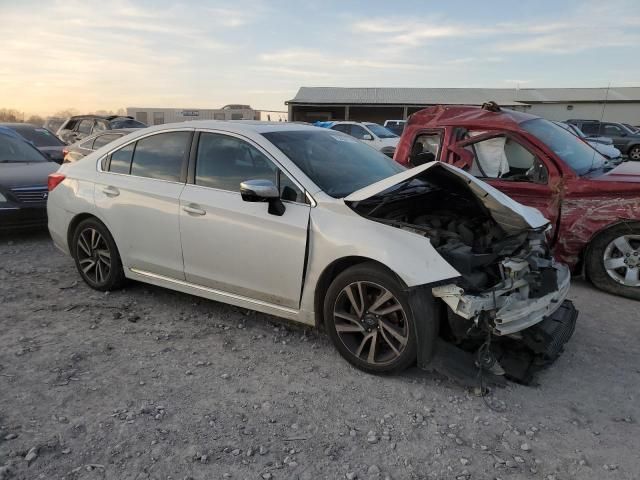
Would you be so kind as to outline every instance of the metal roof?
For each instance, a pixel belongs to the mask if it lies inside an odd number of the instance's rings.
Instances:
[[[300,104],[361,104],[416,105],[454,104],[463,105],[479,105],[491,100],[506,106],[545,102],[582,102],[605,101],[640,101],[640,87],[596,88],[551,88],[531,89],[471,88],[352,88],[330,87],[301,87],[295,98],[285,103]]]

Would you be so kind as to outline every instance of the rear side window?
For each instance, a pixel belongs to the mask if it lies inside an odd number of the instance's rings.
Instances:
[[[235,137],[220,134],[202,133],[200,137],[196,163],[195,184],[239,193],[241,182],[252,179],[265,179],[270,180],[277,184],[277,169],[267,157],[254,147],[248,143]]]
[[[189,145],[192,133],[190,132],[168,132],[144,138],[137,142],[131,166],[131,174],[137,176],[170,181],[180,181],[187,150]]]
[[[117,151],[112,154],[109,167],[109,171],[115,173],[126,174],[130,173],[131,162],[135,145],[136,144],[132,143],[124,147]]]
[[[104,134],[106,135],[101,135],[95,138],[92,149],[96,150],[109,143],[121,137],[121,135],[117,134]]]

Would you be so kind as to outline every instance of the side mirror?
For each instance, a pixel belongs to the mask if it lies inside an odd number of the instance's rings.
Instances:
[[[271,214],[279,216],[284,215],[285,207],[280,198],[279,192],[273,181],[265,179],[254,179],[252,180],[247,180],[240,183],[240,192],[243,200],[249,202],[266,202],[269,204],[268,211]]]
[[[620,135],[620,136],[625,137],[628,135],[627,132],[622,132]]]
[[[372,135],[368,134],[364,134],[366,135],[363,135],[362,139],[368,141],[372,141],[373,139]]]

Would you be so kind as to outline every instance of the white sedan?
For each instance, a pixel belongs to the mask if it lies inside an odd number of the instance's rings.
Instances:
[[[275,315],[309,325],[324,326],[340,353],[354,365],[370,372],[398,371],[417,361],[427,367],[440,340],[470,355],[478,352],[504,360],[508,346],[515,342],[532,357],[555,357],[571,334],[575,313],[565,299],[569,285],[569,270],[552,259],[544,238],[548,223],[537,210],[525,207],[455,167],[435,162],[409,170],[349,136],[336,131],[297,124],[199,121],[154,127],[134,132],[49,175],[48,227],[56,246],[73,257],[80,275],[91,288],[105,291],[121,287],[128,278]],[[562,323],[564,331],[555,331],[549,322]]]

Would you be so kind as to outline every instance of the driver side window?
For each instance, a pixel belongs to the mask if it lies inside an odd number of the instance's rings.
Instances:
[[[197,153],[195,173],[195,184],[234,192],[240,192],[240,182],[253,179],[263,179],[270,180],[280,188],[281,199],[304,203],[305,201],[303,192],[265,155],[252,145],[236,137],[220,134],[202,132],[200,136]]]
[[[546,183],[548,178],[546,167],[536,156],[511,137],[503,136],[498,136],[469,144],[464,147],[470,154],[472,161],[469,173],[480,178],[493,178],[510,181],[519,181],[535,183]]]

